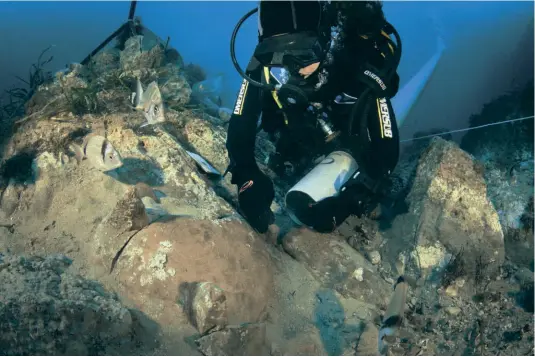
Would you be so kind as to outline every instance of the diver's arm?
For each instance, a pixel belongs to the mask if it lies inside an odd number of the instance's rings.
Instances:
[[[244,79],[238,93],[230,120],[227,135],[226,145],[231,163],[230,172],[234,173],[237,170],[257,169],[254,153],[258,119],[261,112],[262,98],[261,89],[250,84]],[[256,81],[261,81],[262,67],[253,56],[246,70],[246,74]]]
[[[357,79],[351,87],[346,89],[345,93],[359,98],[357,104],[352,109],[348,120],[352,121],[351,132],[347,137],[346,145],[355,157],[363,175],[373,186],[375,182],[380,183],[391,174],[398,162],[399,154],[399,133],[396,118],[389,95],[382,95],[368,86],[362,86],[362,82]],[[400,77],[396,76],[395,84],[396,92]]]
[[[344,87],[344,92],[358,99],[358,103],[351,112],[349,119],[352,123],[350,137],[348,144],[358,159],[358,164],[372,180],[380,180],[390,175],[397,164],[399,152],[399,134],[395,114],[390,99],[397,94],[399,87],[399,76],[396,68],[390,71],[390,76],[384,77],[386,62],[384,58],[388,58],[388,53],[383,53],[370,43],[367,43],[369,51],[365,51],[366,57],[362,66],[354,67],[346,67],[346,73],[349,72]],[[390,51],[393,56],[395,48],[388,46],[386,51]]]
[[[273,224],[274,218],[270,206],[274,198],[274,188],[270,178],[259,169],[254,156],[257,124],[262,107],[262,89],[252,85],[244,80],[238,94],[229,125],[226,145],[231,163],[229,169],[232,175],[231,183],[238,185],[238,195],[239,211],[243,214],[254,229],[261,233],[266,232],[269,224]],[[252,79],[261,82],[262,67],[253,57],[246,70],[246,74]]]
[[[362,99],[367,102],[363,110],[362,114],[356,113],[356,115],[362,115],[357,120],[364,120],[364,125],[360,126],[367,134],[362,141],[366,143],[361,147],[362,152],[360,165],[364,167],[367,174],[371,179],[379,181],[388,177],[396,167],[399,157],[399,133],[395,114],[389,97],[378,97],[372,93],[367,97]],[[363,133],[361,132],[361,138]]]

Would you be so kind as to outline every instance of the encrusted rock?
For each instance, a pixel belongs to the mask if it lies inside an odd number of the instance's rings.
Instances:
[[[47,151],[52,154],[57,155],[65,149],[66,145],[76,138],[85,135],[88,131],[83,121],[69,120],[45,120],[33,121],[29,120],[18,127],[12,138],[12,150],[16,152],[30,148],[37,154]]]
[[[476,270],[483,267],[496,268],[504,261],[504,241],[498,215],[492,204],[487,197],[487,190],[485,182],[481,174],[474,166],[474,162],[470,156],[452,143],[439,138],[435,138],[420,159],[415,180],[411,191],[408,197],[411,213],[418,217],[419,230],[417,234],[419,249],[424,250],[435,245],[438,240],[450,253],[456,254],[462,250],[461,258],[465,264],[468,273],[474,274]]]
[[[227,122],[229,121],[232,114],[232,110],[228,108],[221,107],[220,109],[219,107],[218,114],[219,118],[225,122]]]
[[[115,296],[105,292],[99,284],[71,274],[66,270],[72,262],[64,256],[34,257],[0,257],[0,349],[4,355],[94,355],[129,354],[139,347],[136,342],[135,325],[131,312],[121,304]]]
[[[0,207],[2,211],[6,217],[11,215],[15,211],[19,204],[19,197],[21,188],[16,185],[14,180],[11,178],[7,187],[3,192],[1,196]]]
[[[167,64],[171,64],[180,68],[184,68],[184,62],[182,57],[178,51],[176,49],[172,48],[168,48],[165,52],[165,61]]]
[[[194,84],[205,80],[206,78],[206,74],[204,70],[199,65],[191,63],[190,63],[184,67],[184,70],[186,78],[191,87]]]
[[[103,261],[107,264],[111,263],[113,259],[130,237],[132,231],[141,229],[149,224],[149,220],[142,202],[138,195],[135,187],[131,187],[127,191],[122,199],[118,201],[115,207],[103,220],[98,226],[93,240],[96,250],[95,258]]]
[[[226,297],[224,291],[214,284],[208,282],[198,283],[183,283],[180,288],[180,301],[191,323],[199,332],[202,335],[211,330],[224,327],[227,323]]]
[[[132,186],[125,194],[123,198],[116,205],[116,206],[108,218],[104,221],[109,222],[109,226],[119,230],[123,229],[130,230],[138,230],[148,225],[148,220],[143,203],[139,197],[136,188]]]
[[[335,290],[347,297],[351,297],[372,304],[386,304],[391,294],[391,288],[379,275],[375,267],[363,256],[352,248],[337,236],[329,236],[310,231],[305,228],[288,233],[283,242],[284,249],[294,258],[305,265],[309,271],[327,287]]]
[[[167,64],[167,65],[158,69],[158,84],[163,99],[167,106],[183,106],[190,101],[191,88],[186,79],[180,72],[179,67],[172,64]]]
[[[183,283],[209,281],[222,289],[225,293],[227,314],[230,324],[260,321],[266,308],[270,303],[273,292],[274,269],[265,244],[261,238],[252,236],[246,225],[236,220],[215,221],[178,218],[167,222],[155,222],[137,234],[123,251],[115,269],[118,279],[130,292],[129,297],[141,306],[148,306],[154,301],[162,301],[161,305],[170,311],[176,308],[178,289]],[[162,310],[162,319],[173,318]]]
[[[163,49],[159,46],[154,46],[149,52],[142,52],[142,46],[143,36],[133,36],[126,41],[124,50],[121,52],[120,59],[120,65],[123,70],[128,70],[144,68],[156,68],[160,66],[164,59],[164,54]]]
[[[119,67],[120,55],[120,51],[115,49],[107,49],[109,50],[102,51],[95,55],[91,60],[89,66],[96,72],[101,73],[106,72],[117,69]]]
[[[212,126],[204,120],[198,119],[191,119],[186,125],[184,129],[184,134],[189,143],[196,148],[199,153],[210,162],[221,172],[225,171],[229,163],[225,145],[226,138],[226,134],[223,129],[214,127]]]
[[[380,263],[381,261],[381,256],[379,252],[374,250],[368,253],[368,257],[370,261],[373,265],[376,265]]]
[[[220,355],[236,356],[269,355],[270,349],[266,342],[266,329],[264,324],[245,324],[247,325],[228,327],[222,330],[212,333],[197,340],[199,346],[199,350],[206,356],[222,356]]]

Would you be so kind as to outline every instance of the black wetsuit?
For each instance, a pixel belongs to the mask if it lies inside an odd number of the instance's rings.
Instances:
[[[351,140],[356,137],[348,135],[348,125],[352,114],[353,104],[368,86],[358,77],[362,72],[361,64],[367,62],[380,69],[384,61],[380,51],[376,49],[370,39],[358,38],[354,42],[335,54],[332,66],[326,68],[329,74],[327,83],[321,88],[321,103],[330,108],[329,118],[336,128],[346,135],[345,145],[347,150],[353,153],[360,168],[373,183],[389,175],[398,162],[399,143],[398,132],[392,108],[388,103],[387,118],[380,113],[382,108],[381,97],[372,95],[368,100],[369,104],[367,111],[360,111],[353,123],[355,134],[366,135],[365,146],[362,140]],[[267,131],[277,130],[285,126],[281,107],[272,93],[249,84],[245,79],[239,91],[230,121],[226,145],[231,163],[232,182],[239,186],[251,177],[250,173],[258,171],[254,153],[258,122],[261,114],[262,128]],[[272,81],[276,78],[253,57],[249,62],[246,72],[252,79],[260,82]],[[388,91],[387,99],[392,97],[398,92],[399,78],[396,72],[387,83]],[[290,140],[277,146],[277,151],[292,151],[291,135]],[[292,113],[288,116],[294,117],[300,113]],[[302,156],[307,153],[295,153]],[[267,198],[262,204],[266,205]],[[361,126],[364,120],[365,126]]]

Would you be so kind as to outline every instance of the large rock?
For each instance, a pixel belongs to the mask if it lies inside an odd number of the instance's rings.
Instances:
[[[15,132],[5,153],[7,158],[12,155],[31,148],[37,153],[41,153],[47,151],[56,155],[60,152],[64,151],[66,146],[74,139],[82,137],[89,132],[83,120],[76,121],[71,118],[66,118],[62,120],[57,120],[45,118],[49,120],[30,120],[20,125]]]
[[[163,63],[164,57],[164,50],[159,46],[154,46],[148,51],[142,51],[142,45],[144,36],[133,36],[126,41],[124,50],[120,53],[120,63],[121,67],[124,71],[145,68],[157,68]]]
[[[137,337],[150,332],[136,331],[136,317],[118,301],[117,297],[105,292],[99,284],[71,274],[67,269],[71,263],[69,259],[63,256],[35,257],[10,257],[2,258],[0,254],[0,349],[4,355],[90,355],[131,354],[139,348]]]
[[[10,217],[17,208],[19,204],[19,199],[22,189],[21,187],[16,185],[14,179],[10,179],[8,186],[4,188],[2,192],[0,204],[0,209],[3,215],[6,217]]]
[[[326,287],[337,291],[345,297],[350,297],[372,305],[383,305],[387,303],[392,291],[388,283],[382,279],[374,266],[363,256],[352,248],[340,237],[316,233],[305,228],[290,232],[285,238],[283,243],[286,251],[293,257],[305,265],[310,272]]]
[[[107,48],[94,56],[89,63],[89,67],[98,73],[102,73],[111,71],[119,68],[119,64],[121,51],[115,48]]]
[[[190,102],[191,88],[186,79],[177,66],[172,64],[167,64],[167,65],[158,69],[158,84],[165,104],[169,107],[179,106],[180,107]]]
[[[251,233],[246,225],[237,220],[197,220],[189,218],[178,218],[171,221],[154,223],[137,234],[124,249],[115,269],[116,276],[131,299],[144,311],[151,310],[156,318],[175,320],[178,316],[168,312],[177,310],[176,302],[180,299],[180,286],[185,283],[202,282],[210,282],[216,285],[223,291],[226,298],[226,309],[229,324],[261,321],[273,294],[273,275],[271,259],[266,251],[266,243],[260,238]],[[188,316],[183,316],[185,322],[189,321]]]
[[[152,186],[161,187],[167,196],[179,199],[185,205],[198,207],[201,217],[211,219],[232,214],[233,208],[213,191],[208,183],[196,168],[194,160],[188,156],[185,150],[174,136],[166,131],[158,130],[156,135],[144,135],[137,137],[129,130],[110,130],[109,138],[120,153],[124,159],[124,165],[116,171],[117,177],[120,181],[130,184],[135,184],[139,182],[144,182]]]
[[[422,268],[431,268],[444,263],[446,252],[456,254],[463,250],[461,255],[467,273],[473,273],[482,266],[495,268],[502,264],[504,259],[504,239],[497,212],[487,197],[487,188],[481,172],[470,156],[452,143],[436,137],[421,157],[412,189],[408,196],[410,204],[410,212],[418,218],[417,247]]]

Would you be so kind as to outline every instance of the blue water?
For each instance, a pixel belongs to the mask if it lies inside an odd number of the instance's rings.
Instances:
[[[524,1],[438,2],[385,2],[384,7],[388,20],[395,25],[403,39],[404,51],[399,70],[402,87],[414,77],[436,51],[437,37],[441,35],[448,47],[436,65],[435,77],[425,87],[424,95],[415,98],[422,103],[403,103],[404,107],[418,107],[410,115],[404,134],[410,137],[411,131],[425,129],[430,123],[423,113],[433,109],[440,114],[433,119],[432,127],[456,129],[466,125],[466,117],[481,110],[481,105],[533,76],[533,47],[526,49],[526,34],[533,33],[533,2]],[[54,66],[60,70],[66,63],[80,61],[127,18],[130,2],[78,2],[0,2],[0,92],[18,83],[14,75],[24,76],[42,49],[54,44]],[[166,2],[154,1],[138,2],[136,13],[151,30],[163,38],[170,37],[170,44],[180,52],[185,61],[199,64],[210,75],[224,74],[222,99],[225,106],[232,106],[235,94],[239,87],[240,79],[231,62],[229,52],[229,39],[235,24],[243,14],[255,6],[257,2],[197,1]],[[243,67],[247,63],[256,43],[256,15],[245,23],[237,41],[237,58]],[[445,103],[444,95],[453,94],[455,105]]]

